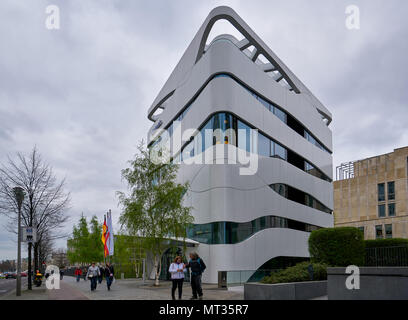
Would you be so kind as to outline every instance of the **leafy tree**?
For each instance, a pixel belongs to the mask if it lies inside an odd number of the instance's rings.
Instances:
[[[190,207],[184,207],[182,203],[183,197],[188,190],[189,183],[180,184],[175,182],[178,168],[178,165],[171,163],[159,163],[145,146],[142,140],[138,147],[139,153],[135,155],[134,160],[130,161],[130,167],[122,170],[122,178],[127,182],[129,189],[129,195],[118,191],[119,201],[123,208],[120,218],[121,227],[131,235],[143,238],[143,244],[146,250],[152,253],[154,259],[155,277],[155,285],[159,285],[159,277],[161,270],[161,257],[164,251],[168,247],[169,237],[180,237],[185,239],[187,226],[193,222]]]
[[[90,261],[99,262],[103,261],[104,259],[104,248],[103,244],[101,240],[102,234],[102,223],[99,223],[96,216],[93,216],[90,223],[90,230],[89,241],[90,251],[89,249],[90,257]]]
[[[82,214],[77,226],[74,225],[71,238],[67,241],[68,247],[67,256],[70,263],[88,264],[92,262],[103,262],[103,245],[101,241],[102,231],[102,224],[98,222],[97,217],[93,216],[90,222],[90,227],[87,221],[83,214]]]
[[[143,261],[146,257],[145,251],[143,247],[143,239],[139,237],[130,236],[125,234],[119,234],[115,236],[115,240],[114,244],[115,248],[113,259],[118,273],[124,273],[126,278],[134,274],[137,278],[143,275],[142,265],[143,267]]]

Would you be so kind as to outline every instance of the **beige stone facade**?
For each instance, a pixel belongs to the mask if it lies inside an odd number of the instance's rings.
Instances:
[[[350,226],[364,228],[365,239],[388,238],[408,238],[408,182],[407,178],[408,168],[408,147],[394,149],[394,152],[362,160],[355,161],[337,168],[337,179],[334,183],[334,221],[335,227]],[[395,208],[395,215],[392,214]]]

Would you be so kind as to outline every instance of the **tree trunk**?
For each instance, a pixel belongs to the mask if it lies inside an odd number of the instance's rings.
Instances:
[[[155,272],[156,270],[155,277],[155,286],[159,286],[159,279],[161,268],[160,263],[160,259],[158,259],[158,255],[155,255],[154,262]]]
[[[28,290],[32,290],[32,257],[31,253],[32,243],[29,243],[28,246],[28,280]]]
[[[34,270],[40,269],[39,268],[39,257],[38,242],[34,244]]]

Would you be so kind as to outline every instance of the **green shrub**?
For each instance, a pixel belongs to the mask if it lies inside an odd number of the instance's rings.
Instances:
[[[398,247],[402,246],[404,247],[408,247],[408,239],[396,238],[393,238],[389,239],[385,239],[369,240],[365,240],[365,244],[366,248],[371,248],[390,247]]]
[[[359,229],[352,227],[342,227],[338,228],[323,228],[312,232],[309,238],[309,250],[312,262],[326,264],[332,266],[344,267],[350,265],[355,265],[360,266],[364,264],[365,254],[365,245],[363,233]]]
[[[281,283],[300,282],[307,281],[311,281],[309,273],[308,268],[311,263],[307,262],[303,262],[297,264],[293,266],[272,274],[269,276],[263,278],[261,282],[269,284]],[[328,265],[316,263],[312,263],[313,269],[313,281],[326,280],[327,278],[327,274],[326,269]]]

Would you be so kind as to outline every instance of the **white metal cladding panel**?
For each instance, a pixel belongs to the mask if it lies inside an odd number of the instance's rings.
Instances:
[[[208,117],[211,114],[222,111],[231,112],[260,130],[264,132],[273,139],[301,156],[323,171],[328,177],[332,178],[332,156],[328,153],[318,148],[297,133],[280,120],[264,107],[260,102],[256,100],[244,89],[237,84],[232,79],[226,78],[217,78],[208,85],[185,116],[181,124],[181,132],[187,129],[200,127]]]
[[[191,189],[197,192],[205,191],[212,188],[225,187],[233,187],[245,190],[251,190],[258,189],[264,186],[276,183],[281,183],[286,184],[303,191],[309,194],[318,200],[327,207],[333,209],[333,184],[315,177],[301,170],[278,158],[271,158],[259,157],[257,172],[253,175],[240,175],[240,165],[229,164],[197,165],[181,165],[178,176],[180,181],[189,181]]]
[[[193,207],[193,213],[196,223],[202,224],[217,221],[224,221],[247,222],[263,216],[272,215],[280,216],[323,227],[332,227],[334,216],[287,199],[279,195],[269,187],[269,184],[278,183],[283,183],[291,185],[288,178],[292,173],[284,172],[273,178],[267,175],[265,171],[259,171],[255,176],[240,176],[237,167],[233,165],[203,165],[200,170],[196,171],[190,180],[186,174],[182,178],[190,182],[190,190],[185,200],[185,205]],[[331,209],[330,203],[323,203],[321,195],[326,195],[332,201],[330,194],[331,186],[326,186],[316,181],[306,179],[301,182],[306,185],[309,180],[309,187],[303,190],[309,193]],[[278,168],[280,160],[269,158],[275,166],[271,166],[272,171]],[[295,185],[294,187],[301,190],[303,186]],[[195,166],[187,166],[190,168]]]
[[[159,117],[164,123],[163,127],[167,125],[174,117],[193,97],[212,75],[222,72],[232,73],[238,78],[252,88],[257,92],[278,105],[291,114],[298,120],[324,144],[327,148],[332,149],[331,131],[321,120],[321,118],[315,107],[312,106],[308,97],[302,94],[295,94],[282,87],[267,75],[232,44],[227,42],[220,42],[214,44],[193,69],[187,81],[177,89],[169,104]],[[196,107],[195,103],[192,107],[192,110]]]
[[[189,73],[196,63],[197,59],[197,54],[201,56],[203,48],[201,46],[206,39],[206,31],[209,32],[208,27],[217,20],[222,19],[227,19],[236,26],[234,27],[242,28],[241,32],[246,33],[249,40],[257,42],[259,46],[263,50],[274,60],[274,64],[279,66],[284,71],[299,90],[309,96],[311,101],[324,113],[331,117],[330,111],[324,106],[321,103],[293,73],[276,55],[252,30],[237,14],[235,11],[230,8],[225,6],[221,6],[212,10],[202,25],[183,55],[181,59],[153,103],[153,104],[149,109],[149,113],[151,115],[161,100],[171,92],[180,86],[188,77]]]
[[[277,229],[266,229],[259,232],[243,242],[231,245],[212,245],[200,244],[197,250],[198,254],[203,258],[207,266],[207,268],[203,275],[203,282],[208,283],[217,283],[218,275],[218,271],[249,270],[256,270],[266,262],[272,258],[281,256],[296,257],[309,257],[308,244],[309,233],[288,229]]]

